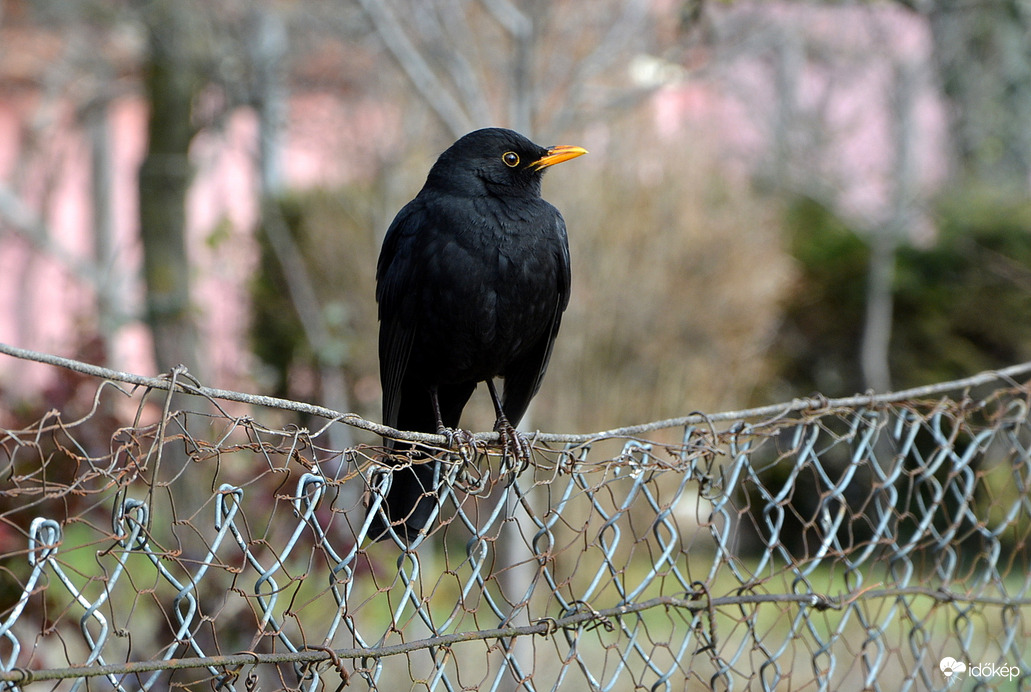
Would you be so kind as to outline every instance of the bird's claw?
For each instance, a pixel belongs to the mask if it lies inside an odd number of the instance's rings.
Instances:
[[[497,421],[494,428],[499,436],[503,458],[514,459],[518,464],[519,471],[525,468],[530,462],[532,458],[532,448],[529,440],[524,434],[513,427],[506,419],[502,418]]]
[[[463,460],[470,461],[475,449],[475,440],[471,432],[458,428],[442,427],[438,428],[437,433],[446,437],[446,449],[457,451]]]

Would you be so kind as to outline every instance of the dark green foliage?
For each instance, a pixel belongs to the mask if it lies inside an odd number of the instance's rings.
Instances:
[[[939,207],[938,238],[926,249],[902,244],[896,254],[892,335],[890,354],[893,383],[896,389],[953,379],[1031,359],[1031,202],[968,194],[951,196]],[[788,204],[786,219],[791,235],[790,250],[797,263],[797,282],[784,307],[784,321],[774,349],[775,375],[788,396],[818,392],[828,396],[842,396],[865,390],[859,366],[870,251],[865,241],[824,205],[804,197]]]
[[[261,229],[258,235],[260,253],[258,267],[251,283],[252,313],[250,340],[253,353],[272,371],[273,381],[270,394],[279,397],[287,397],[289,393],[288,380],[291,366],[299,356],[310,362],[313,357],[291,299],[281,263],[272,249],[266,233]],[[282,222],[296,244],[305,245],[304,234],[302,204],[298,198],[283,198],[278,201]]]
[[[890,359],[894,388],[900,389],[954,379],[1031,360],[1031,201],[969,191],[947,196],[938,208],[937,238],[925,249],[903,244],[896,250]],[[863,238],[825,206],[804,197],[788,203],[786,219],[790,234],[790,251],[797,264],[797,281],[784,307],[784,318],[773,356],[781,396],[821,393],[831,398],[865,390],[860,371],[860,352],[866,307],[865,294],[871,253]],[[803,556],[817,526],[813,499],[827,492],[806,473],[799,474],[781,535],[789,552]],[[908,494],[931,506],[935,489],[952,481],[952,467],[944,464],[930,481],[916,471],[940,453],[940,442],[921,430],[912,451],[914,469]],[[964,560],[975,560],[983,553],[983,535],[961,515],[954,498],[949,496],[943,499],[933,521],[940,530],[957,527],[950,545],[960,549]],[[974,516],[989,516],[1013,485],[1007,468],[992,469],[977,494]],[[790,470],[774,458],[758,477],[768,488],[781,488],[788,480]],[[851,461],[826,452],[820,457],[825,472],[834,479]],[[958,427],[949,435],[958,459],[972,441],[964,428]],[[901,516],[895,531],[904,538],[918,529],[916,518]],[[851,487],[867,498],[869,480],[856,478]],[[942,547],[929,545],[922,548],[930,559]],[[763,524],[756,520],[755,536],[763,536]],[[849,505],[850,511],[863,511],[859,505]],[[755,503],[762,499],[749,489]],[[857,533],[838,540],[856,539]]]
[[[790,234],[789,251],[797,263],[796,281],[784,307],[783,323],[774,344],[773,357],[775,376],[791,395],[819,392],[830,395],[862,390],[862,379],[859,367],[859,349],[861,340],[870,249],[859,236],[828,208],[812,198],[797,198],[786,209],[786,226]]]
[[[962,195],[949,198],[941,207],[939,220],[940,237],[930,249],[900,248],[897,264],[892,366],[899,385],[908,386],[965,376],[987,369],[995,369],[1031,359],[1031,204],[1026,200],[1010,201]]]
[[[288,233],[299,254],[317,304],[305,306],[313,318],[318,318],[327,341],[319,347],[311,344],[299,318],[280,258],[275,254],[264,228],[258,232],[260,252],[257,270],[251,283],[252,309],[250,340],[252,351],[266,367],[270,381],[262,388],[277,396],[312,401],[319,401],[320,367],[342,368],[350,387],[376,371],[375,340],[368,335],[375,334],[374,272],[377,247],[373,222],[366,218],[367,191],[357,186],[343,190],[312,191],[285,196],[275,201],[279,232]],[[362,411],[376,393],[367,393],[354,397],[352,403]]]

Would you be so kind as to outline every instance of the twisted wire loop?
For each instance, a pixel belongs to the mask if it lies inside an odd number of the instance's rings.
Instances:
[[[0,434],[0,689],[21,690],[30,682],[49,681],[53,689],[340,689],[625,690],[948,689],[953,682],[938,666],[943,657],[987,665],[1011,690],[1031,687],[1031,427],[1028,386],[1000,380],[954,397],[879,399],[843,406],[820,400],[770,416],[715,417],[561,444],[542,434],[534,438],[532,463],[523,469],[482,439],[461,453],[439,448],[440,504],[430,531],[413,542],[365,540],[367,504],[376,505],[392,479],[375,437],[342,451],[327,446],[329,425],[313,432],[294,427],[281,410],[228,403],[213,396],[169,399],[170,393],[101,381],[87,413],[54,412]]]

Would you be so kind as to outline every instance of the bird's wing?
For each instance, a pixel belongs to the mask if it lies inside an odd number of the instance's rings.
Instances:
[[[383,391],[383,423],[396,428],[401,402],[401,390],[416,332],[415,307],[406,297],[410,294],[410,287],[420,269],[415,253],[419,229],[425,213],[414,201],[404,207],[394,219],[386,234],[378,261],[376,298],[379,306],[380,331],[379,340],[379,352],[381,383]]]
[[[555,252],[557,290],[550,317],[549,328],[544,331],[542,336],[525,354],[510,365],[504,374],[505,382],[503,398],[503,409],[511,424],[517,426],[525,413],[531,400],[540,387],[549,362],[553,347],[560,325],[562,315],[569,302],[571,284],[570,259],[564,221],[556,209],[555,213],[556,233],[560,241]]]

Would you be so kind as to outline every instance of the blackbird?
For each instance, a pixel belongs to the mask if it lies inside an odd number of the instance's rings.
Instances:
[[[540,386],[570,293],[570,264],[565,222],[557,209],[540,197],[544,169],[586,153],[580,146],[541,147],[514,131],[491,127],[466,134],[439,156],[419,194],[398,213],[386,233],[377,267],[377,297],[380,324],[379,351],[384,423],[396,429],[445,434],[453,444],[463,409],[478,383],[486,382],[496,410],[497,424],[506,453],[512,444],[525,455],[526,443],[515,430]],[[375,540],[388,538],[392,527],[401,540],[410,544],[428,524],[439,497],[437,461],[395,467],[389,488],[367,532]],[[395,462],[402,453],[420,459],[411,445],[384,439]],[[500,399],[494,381],[499,376],[505,381]]]

